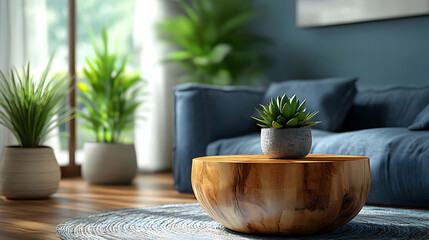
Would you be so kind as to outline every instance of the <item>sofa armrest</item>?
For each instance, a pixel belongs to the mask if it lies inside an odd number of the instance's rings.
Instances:
[[[175,184],[175,188],[181,192],[192,192],[191,181],[191,173],[192,159],[198,157],[206,155],[206,149],[208,144],[213,141],[223,138],[228,138],[238,136],[258,130],[254,120],[250,117],[256,113],[254,109],[261,102],[265,90],[262,88],[242,86],[232,86],[222,87],[203,84],[191,83],[187,83],[177,86],[174,91],[175,99],[175,140],[173,170]]]

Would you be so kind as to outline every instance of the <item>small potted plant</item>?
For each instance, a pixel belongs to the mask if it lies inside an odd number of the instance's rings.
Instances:
[[[84,119],[86,128],[94,133],[96,142],[85,143],[84,148],[84,159],[82,165],[82,175],[85,180],[92,184],[127,184],[131,183],[137,172],[137,162],[134,144],[126,144],[122,143],[123,132],[133,128],[135,117],[135,111],[142,102],[138,100],[141,94],[141,88],[139,84],[142,82],[139,73],[126,73],[126,60],[121,61],[117,53],[109,53],[107,31],[103,30],[102,35],[103,45],[102,50],[98,48],[93,36],[93,47],[95,56],[92,60],[86,59],[86,65],[83,70],[86,82],[79,82],[78,86],[81,92],[79,98],[80,102],[85,106],[85,110],[78,113],[78,116]]]
[[[318,111],[310,113],[305,110],[306,100],[300,102],[296,96],[288,98],[285,93],[282,97],[272,98],[270,103],[266,106],[261,104],[262,109],[256,109],[260,116],[261,117],[251,117],[260,122],[258,126],[262,127],[261,132],[261,146],[265,155],[270,158],[289,158],[296,159],[305,157],[310,152],[312,143],[311,126],[318,124],[320,121],[311,122],[318,112]]]
[[[30,71],[30,63],[20,74],[16,69],[7,76],[0,71],[1,82],[0,87],[0,123],[10,130],[18,142],[18,146],[7,146],[3,148],[0,163],[0,187],[1,193],[10,199],[40,199],[47,198],[58,189],[61,173],[52,148],[42,145],[50,132],[73,117],[73,111],[66,109],[62,101],[68,92],[70,82],[68,77],[56,75],[49,80],[47,78],[51,63],[52,57],[38,81],[34,81]]]

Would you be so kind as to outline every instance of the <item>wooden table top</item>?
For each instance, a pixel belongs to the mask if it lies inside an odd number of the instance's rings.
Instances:
[[[331,163],[338,162],[350,161],[369,160],[369,157],[360,156],[338,155],[330,155],[308,154],[305,158],[301,159],[273,159],[269,158],[264,155],[226,155],[210,156],[194,158],[194,160],[199,161],[213,162],[228,163],[262,163],[266,164],[271,163],[319,163],[327,162]]]

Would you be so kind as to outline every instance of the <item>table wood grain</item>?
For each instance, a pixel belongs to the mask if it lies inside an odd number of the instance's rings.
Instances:
[[[365,203],[370,189],[370,169],[368,157],[352,156],[324,155],[309,155],[305,158],[296,160],[288,159],[270,159],[262,155],[233,155],[229,156],[212,156],[193,159],[192,176],[193,189],[199,203],[211,217],[228,228],[239,232],[263,234],[311,234],[334,229],[346,223],[358,214]]]

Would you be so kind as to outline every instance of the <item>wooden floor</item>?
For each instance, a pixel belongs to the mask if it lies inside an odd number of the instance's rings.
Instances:
[[[55,232],[56,225],[61,222],[71,218],[80,216],[95,212],[113,209],[141,207],[172,203],[187,203],[196,201],[192,194],[182,194],[173,189],[173,179],[171,173],[163,173],[161,174],[149,174],[139,175],[132,186],[99,186],[89,185],[80,178],[71,178],[63,179],[60,184],[60,190],[49,199],[36,201],[16,201],[8,200],[0,195],[0,239],[5,240],[9,239],[13,240],[18,239],[57,239]]]

